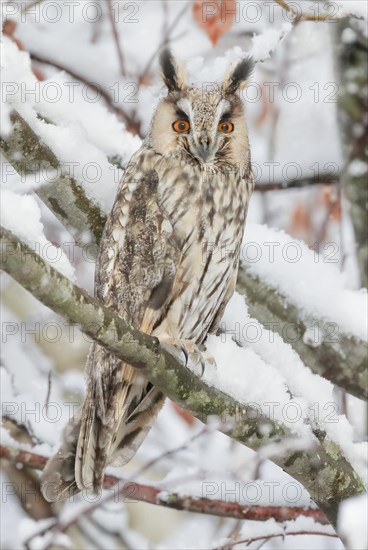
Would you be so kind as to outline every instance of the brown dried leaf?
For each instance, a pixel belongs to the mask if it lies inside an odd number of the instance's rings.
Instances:
[[[329,214],[329,218],[340,223],[342,214],[341,211],[341,205],[339,201],[335,191],[329,187],[323,187],[321,190],[321,200],[322,204],[327,210]]]
[[[291,222],[289,230],[289,233],[294,237],[302,239],[308,243],[310,238],[313,233],[313,225],[310,211],[307,205],[303,202],[298,202],[294,208],[292,214]]]
[[[194,19],[199,26],[205,30],[213,45],[215,45],[223,34],[230,30],[234,20],[236,12],[236,0],[195,0],[193,7],[193,15]]]
[[[191,426],[195,423],[195,418],[187,411],[183,409],[175,403],[171,401],[171,404],[176,413],[180,416],[185,423]]]

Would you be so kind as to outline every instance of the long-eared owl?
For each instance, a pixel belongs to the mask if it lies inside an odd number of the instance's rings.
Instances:
[[[198,86],[187,83],[184,72],[166,49],[161,56],[162,75],[168,92],[158,104],[153,116],[149,132],[140,149],[133,155],[119,187],[115,202],[104,229],[96,268],[95,295],[102,303],[144,332],[184,349],[190,354],[196,346],[202,346],[208,332],[216,331],[224,309],[234,290],[248,203],[253,189],[249,144],[243,103],[238,92],[244,87],[252,69],[252,61],[245,59],[230,67],[223,83],[217,86]],[[87,394],[81,411],[66,428],[62,444],[57,454],[49,460],[43,475],[43,490],[47,499],[56,500],[86,488],[98,491],[102,485],[105,467],[111,463],[123,465],[130,460],[146,436],[164,400],[164,395],[134,369],[97,344],[92,344],[87,363]]]

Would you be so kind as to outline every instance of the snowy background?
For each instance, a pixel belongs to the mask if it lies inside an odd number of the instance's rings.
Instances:
[[[165,91],[159,78],[158,53],[166,42],[183,62],[192,82],[220,82],[229,64],[250,52],[257,62],[253,81],[243,94],[247,112],[256,188],[249,210],[242,259],[248,270],[288,297],[306,319],[316,317],[338,325],[342,333],[367,340],[367,295],[361,285],[349,205],[338,185],[311,185],[289,190],[262,191],[262,185],[277,184],[285,188],[290,181],[337,175],[345,168],[337,111],[336,22],[292,22],[293,18],[273,2],[221,2],[226,17],[203,18],[203,9],[214,9],[214,1],[204,8],[202,2],[176,0],[122,1],[2,1],[2,136],[11,133],[10,112],[15,108],[56,155],[65,170],[69,170],[95,204],[108,214],[125,164],[144,138],[156,103]],[[333,528],[302,517],[285,523],[245,521],[195,514],[137,502],[133,498],[110,499],[91,510],[90,502],[78,497],[72,504],[49,506],[38,493],[38,474],[2,462],[1,548],[43,548],[216,549],[223,548],[338,549],[344,546],[334,535]],[[1,444],[26,449],[47,457],[56,451],[64,425],[84,394],[84,364],[90,341],[41,304],[3,273],[1,314],[2,329],[1,380],[4,422]],[[307,442],[312,432],[303,420],[318,409],[316,422],[340,448],[362,478],[366,478],[366,411],[363,402],[333,387],[330,382],[312,374],[289,344],[251,318],[241,295],[235,294],[223,317],[228,333],[242,327],[240,348],[229,336],[210,336],[207,347],[216,358],[217,370],[206,370],[205,380],[244,402],[256,402],[267,417],[269,402],[278,402],[272,416]],[[216,431],[217,420],[207,427],[168,401],[134,460],[124,470],[124,477],[160,488],[162,500],[173,493],[260,505],[311,507],[313,496],[268,459],[267,452],[257,454]],[[34,192],[54,177],[48,172],[21,177],[2,157],[1,223],[34,248],[65,275],[92,293],[94,264]],[[366,548],[366,500],[360,496],[340,508],[340,534],[348,548]],[[338,16],[351,13],[366,17],[365,1],[332,2]],[[301,418],[285,418],[284,405],[290,405],[290,391]],[[283,533],[302,531],[321,533],[282,537]],[[299,2],[305,12],[317,3]],[[355,31],[347,28],[344,35],[348,42]],[[139,474],[152,459],[155,464]]]

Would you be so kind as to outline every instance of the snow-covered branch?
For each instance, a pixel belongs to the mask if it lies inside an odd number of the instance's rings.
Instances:
[[[88,81],[83,75],[78,73],[73,69],[67,67],[56,61],[32,52],[30,52],[30,58],[34,61],[51,66],[58,70],[68,74],[76,81],[84,84],[93,91],[101,96],[106,102],[110,110],[114,112],[118,118],[123,120],[126,124],[127,130],[133,134],[140,134],[139,124],[135,118],[127,112],[116,105],[111,96],[109,91],[107,91],[93,82]]]
[[[37,194],[71,232],[78,244],[86,244],[86,235],[90,234],[92,240],[98,244],[106,218],[105,214],[88,198],[81,185],[68,175],[63,173],[59,161],[51,150],[32,129],[19,113],[12,114],[14,127],[13,134],[1,142],[1,147],[7,158],[22,175],[50,167],[57,171],[59,179],[35,190]],[[368,398],[368,382],[365,373],[365,359],[367,355],[367,344],[358,338],[352,338],[339,331],[338,342],[323,341],[319,346],[312,346],[303,338],[293,339],[290,343],[300,356],[304,363],[310,367],[312,371],[322,376],[356,396],[363,399]],[[290,303],[287,296],[277,293],[263,280],[248,272],[241,266],[239,270],[238,285],[239,293],[246,294],[251,314],[266,326],[272,323],[275,331],[284,336],[285,327],[294,325],[300,335],[304,335],[308,328],[298,309]],[[322,326],[323,322],[317,318],[309,321],[316,327]],[[97,247],[89,247],[88,252],[89,256],[97,251]]]
[[[165,491],[152,485],[147,485],[134,481],[134,500],[174,509],[242,520],[266,521],[272,518],[279,522],[290,521],[300,516],[310,517],[320,524],[325,525],[329,523],[325,515],[320,510],[309,508],[278,506],[267,506],[245,505],[240,503],[213,499],[194,497]],[[47,462],[47,457],[20,449],[16,449],[8,446],[0,446],[0,457],[18,465],[20,464],[31,469],[42,470]],[[106,474],[104,480],[104,488],[109,489],[117,485],[121,496],[132,496],[132,481]]]
[[[368,287],[368,274],[367,270],[368,256],[367,230],[368,224],[368,212],[367,205],[368,199],[367,176],[368,168],[366,152],[366,137],[368,126],[366,115],[366,96],[364,90],[368,80],[366,69],[368,44],[364,27],[360,25],[358,21],[353,21],[349,28],[347,22],[341,22],[336,29],[335,38],[337,44],[336,51],[336,63],[340,69],[339,73],[341,90],[339,97],[339,115],[343,149],[345,158],[344,169],[341,175],[341,183],[349,203],[356,245],[356,251],[361,283],[363,287]],[[346,44],[341,38],[348,28],[355,38]],[[355,130],[359,126],[359,133]]]
[[[75,239],[76,243],[82,246],[88,242],[94,242],[99,241],[105,222],[105,217],[101,211],[86,195],[85,191],[69,173],[64,170],[59,160],[53,152],[37,135],[30,126],[18,112],[13,111],[11,115],[13,130],[6,138],[2,138],[0,142],[0,148],[9,162],[23,177],[32,174],[48,174],[46,183],[34,190],[40,198],[71,233]]]
[[[227,420],[218,427],[230,437],[255,450],[274,443],[273,451],[268,453],[272,460],[309,489],[312,496],[333,524],[336,520],[338,504],[341,500],[364,491],[364,485],[336,443],[330,440],[320,428],[314,429],[312,439],[303,442],[302,438],[294,437],[289,427],[259,413],[252,404],[241,402],[218,387],[205,383],[204,379],[187,368],[183,363],[179,354],[172,348],[161,346],[158,340],[133,328],[128,322],[114,314],[54,269],[10,232],[2,228],[1,233],[1,267],[19,283],[45,305],[64,317],[70,324],[78,324],[83,332],[123,360],[140,369],[163,393],[204,422],[215,416]]]
[[[336,2],[339,8],[337,13],[334,13],[335,10],[329,11],[327,4],[326,12],[319,13],[319,10],[315,10],[316,5],[314,2],[312,9],[314,13],[307,13],[306,11],[302,11],[297,8],[294,2],[290,4],[284,0],[274,0],[280,7],[290,14],[295,16],[295,21],[313,21],[317,22],[324,21],[336,21],[347,15],[359,19],[363,18],[360,6],[356,8],[358,2],[344,1]]]
[[[334,339],[322,339],[317,344],[305,337],[310,330],[311,325],[323,335],[325,322],[316,318],[307,322],[302,316],[299,308],[291,303],[286,297],[255,275],[250,273],[243,267],[238,273],[237,289],[241,294],[245,294],[249,313],[266,327],[270,327],[287,341],[288,328],[292,328],[290,332],[290,343],[303,361],[311,370],[352,394],[362,399],[368,399],[368,382],[366,372],[367,344],[355,337],[349,337],[339,330],[335,335]]]

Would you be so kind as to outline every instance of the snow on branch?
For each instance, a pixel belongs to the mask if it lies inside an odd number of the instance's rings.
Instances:
[[[137,120],[131,115],[116,105],[111,96],[110,93],[97,84],[86,79],[83,75],[76,72],[75,70],[65,66],[59,62],[42,56],[38,53],[30,52],[30,56],[33,61],[51,66],[58,70],[69,74],[73,79],[86,85],[93,91],[98,94],[104,99],[110,110],[111,110],[116,114],[117,118],[121,118],[125,123],[128,131],[135,135],[140,135],[140,129]]]
[[[308,333],[308,327],[313,326],[319,330],[325,323],[316,314],[310,318],[308,325],[298,308],[293,305],[288,294],[279,290],[276,294],[274,288],[258,273],[240,266],[238,280],[238,291],[246,294],[251,314],[266,326],[273,322],[274,330],[285,337],[285,331],[289,325],[295,326],[300,338],[291,338],[290,343],[300,356],[304,363],[310,367],[312,371],[326,378],[356,396],[364,399],[368,397],[367,379],[365,375],[365,360],[367,353],[367,346],[359,337],[350,338],[340,329],[337,334],[338,342],[325,339],[317,346],[311,344],[302,336]],[[52,167],[60,173],[58,180],[36,189],[37,194],[71,232],[77,243],[82,245],[86,243],[86,236],[90,235],[92,242],[99,243],[106,216],[98,206],[91,201],[80,184],[62,172],[59,161],[51,150],[32,129],[19,113],[12,114],[14,129],[12,135],[1,142],[1,148],[9,161],[23,175],[43,168]],[[88,254],[97,253],[97,247],[88,247]],[[249,235],[249,227],[245,235]]]
[[[358,475],[337,444],[326,436],[325,432],[319,428],[313,429],[305,451],[306,439],[296,436],[290,428],[291,424],[283,424],[263,414],[254,408],[255,403],[242,402],[232,395],[213,385],[207,383],[184,365],[179,354],[174,348],[160,345],[158,340],[135,329],[128,322],[114,314],[54,269],[10,232],[2,228],[1,233],[1,267],[36,298],[72,324],[78,324],[87,335],[126,362],[141,370],[164,394],[204,422],[215,416],[226,420],[218,428],[230,437],[255,450],[268,445],[268,456],[288,473],[304,485],[332,523],[336,522],[338,505],[340,501],[350,496],[364,492],[364,486]]]
[[[353,325],[348,337],[348,327],[339,322],[339,313],[336,309],[336,315],[329,319],[326,312],[322,310],[312,312],[307,310],[308,303],[302,303],[307,291],[302,286],[311,287],[300,273],[302,269],[306,275],[310,269],[319,282],[314,287],[322,296],[316,296],[309,302],[319,306],[326,300],[330,305],[337,304],[345,291],[347,301],[340,311],[346,316],[342,321],[347,321],[350,309],[353,322],[360,318],[357,312],[365,310],[366,293],[332,288],[332,277],[327,274],[325,278],[316,269],[316,264],[301,265],[296,274],[298,266],[282,261],[271,262],[269,266],[270,272],[262,271],[262,262],[249,263],[245,261],[239,271],[237,285],[237,289],[241,294],[245,294],[249,313],[267,328],[281,335],[285,341],[290,343],[302,360],[311,370],[361,399],[368,399],[368,382],[366,374],[366,359],[368,351],[367,343],[354,332]],[[264,228],[258,233],[256,229],[252,232],[250,223],[246,231],[246,240],[244,246],[282,244],[284,235],[278,233],[279,237]],[[356,331],[365,330],[365,319],[361,325],[357,324]],[[285,240],[290,243],[296,245],[297,241]],[[326,284],[330,286],[329,293],[325,288]],[[282,283],[283,271],[285,279],[283,287]],[[312,252],[302,249],[304,253]]]
[[[336,21],[346,16],[350,16],[361,20],[366,14],[366,8],[364,11],[364,2],[351,0],[347,1],[341,1],[333,2],[332,5],[327,4],[326,10],[321,13],[319,3],[316,10],[316,2],[311,7],[313,13],[309,13],[299,10],[294,1],[290,4],[284,0],[274,0],[280,7],[290,14],[295,16],[295,22],[302,21]]]
[[[106,219],[98,206],[92,203],[81,186],[77,182],[68,172],[63,169],[60,162],[51,149],[42,141],[18,112],[14,111],[10,114],[13,131],[6,138],[2,138],[0,142],[0,148],[9,162],[23,177],[32,174],[48,174],[45,184],[35,189],[36,193],[74,237],[77,244],[83,245],[87,242],[94,242],[98,241],[102,232]]]
[[[329,523],[325,515],[318,509],[282,506],[267,506],[245,505],[241,503],[206,498],[202,498],[165,491],[152,485],[147,485],[106,474],[104,480],[104,489],[110,489],[117,486],[120,496],[131,497],[134,493],[134,499],[139,501],[174,509],[242,520],[266,521],[272,518],[279,522],[290,521],[300,516],[311,518],[324,526]],[[5,459],[15,464],[42,471],[48,459],[41,455],[21,449],[17,449],[3,445],[0,449],[0,458]],[[134,491],[132,494],[132,483],[134,483]]]

